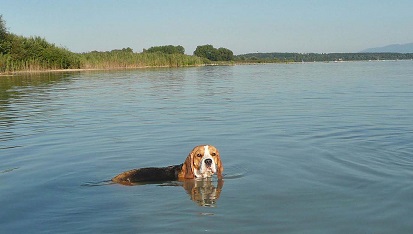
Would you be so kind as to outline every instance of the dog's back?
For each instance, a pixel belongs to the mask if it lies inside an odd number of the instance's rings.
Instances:
[[[178,174],[181,170],[183,164],[159,168],[155,167],[143,168],[130,170],[122,173],[112,178],[113,182],[124,184],[130,184],[142,182],[153,181],[170,181],[178,179]]]

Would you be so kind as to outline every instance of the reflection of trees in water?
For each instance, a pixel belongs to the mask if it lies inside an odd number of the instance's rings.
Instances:
[[[19,122],[24,122],[26,118],[34,119],[38,117],[38,115],[44,115],[43,111],[38,110],[38,105],[44,105],[44,102],[51,99],[49,92],[55,85],[63,83],[70,82],[70,77],[73,73],[69,74],[65,73],[44,73],[40,74],[27,74],[16,76],[6,76],[0,77],[0,132],[2,133],[0,136],[0,142],[6,142],[18,137],[11,127]],[[13,146],[3,146],[6,148],[15,147]]]
[[[4,108],[4,105],[9,98],[18,99],[19,97],[26,96],[31,93],[36,92],[40,92],[44,91],[44,87],[49,87],[55,84],[63,82],[61,81],[69,82],[71,79],[64,79],[70,77],[70,74],[64,73],[45,73],[33,74],[27,73],[27,74],[16,76],[6,76],[0,77],[0,108]]]

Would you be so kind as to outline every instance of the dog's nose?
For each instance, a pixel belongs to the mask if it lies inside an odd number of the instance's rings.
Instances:
[[[206,159],[204,160],[205,164],[210,165],[212,164],[212,159]]]

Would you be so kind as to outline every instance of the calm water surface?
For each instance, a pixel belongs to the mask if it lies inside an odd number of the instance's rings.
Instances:
[[[52,74],[0,78],[0,233],[266,233],[413,233],[413,61],[408,61],[321,63],[136,70],[129,71]],[[164,166],[182,163],[193,146],[204,143],[213,144],[220,150],[225,169],[225,184],[218,184],[216,178],[190,186],[175,182],[134,186],[123,186],[106,182],[113,176],[127,169],[151,166]]]

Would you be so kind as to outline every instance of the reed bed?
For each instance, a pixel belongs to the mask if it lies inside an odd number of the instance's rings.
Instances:
[[[179,54],[147,53],[113,52],[91,52],[79,54],[70,53],[53,58],[45,59],[41,57],[30,57],[26,59],[16,59],[12,56],[7,54],[0,54],[0,73],[26,72],[50,70],[75,69],[111,69],[157,67],[174,67],[197,66],[208,64],[210,63],[208,60],[194,56]]]
[[[202,65],[209,62],[204,59],[195,56],[191,56],[182,54],[178,54],[152,53],[143,53],[121,52],[91,52],[79,55],[81,69],[106,69],[129,68],[156,67],[174,67],[195,66]]]

